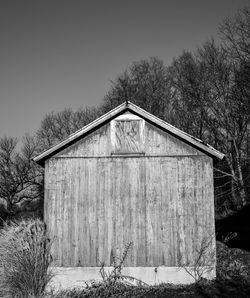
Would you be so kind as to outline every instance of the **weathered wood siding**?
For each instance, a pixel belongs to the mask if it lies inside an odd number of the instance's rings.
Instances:
[[[113,157],[109,156],[91,157],[85,158],[88,154],[92,155],[94,151],[90,152],[90,147],[86,149],[91,143],[103,153],[98,141],[93,143],[89,141],[93,136],[85,142],[81,141],[59,157],[52,158],[47,161],[45,167],[45,219],[52,234],[55,237],[53,251],[58,266],[99,266],[102,260],[109,266],[113,253],[121,253],[128,242],[133,241],[134,245],[126,264],[128,266],[178,266],[178,260],[180,256],[186,261],[192,263],[195,252],[204,237],[214,236],[213,166],[211,158],[203,155],[191,147],[164,133],[147,124],[146,138],[150,139],[151,143],[144,147],[147,153],[159,155],[164,152],[164,156]],[[99,135],[99,141],[103,136],[103,149],[108,148],[108,143],[104,140],[110,127],[107,125]]]
[[[74,157],[91,156],[103,156],[110,155],[111,151],[110,142],[110,123],[109,123],[105,125],[104,125],[84,138],[78,141],[72,145],[63,150],[54,156]]]
[[[57,154],[56,157],[77,157],[110,156],[113,152],[121,153],[126,152],[130,153],[143,152],[147,155],[151,156],[168,155],[204,155],[204,153],[187,144],[166,132],[141,119],[141,121],[121,121],[120,123],[114,119],[114,120],[95,131]],[[111,127],[117,127],[116,131],[112,134]],[[123,124],[130,124],[126,126]],[[129,127],[131,128],[129,132]]]
[[[205,155],[200,151],[180,140],[168,133],[146,122],[145,125],[145,151],[146,155],[182,155],[180,156],[187,155]]]

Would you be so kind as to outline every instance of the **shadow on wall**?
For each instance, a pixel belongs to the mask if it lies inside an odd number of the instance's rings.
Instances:
[[[221,241],[231,233],[232,237],[232,239],[228,240],[227,245],[232,248],[238,248],[250,251],[250,204],[248,204],[238,212],[235,214],[226,218],[216,221],[216,236],[217,240]]]

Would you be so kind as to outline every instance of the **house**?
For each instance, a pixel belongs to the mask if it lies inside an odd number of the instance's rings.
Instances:
[[[58,274],[58,282],[77,285],[88,279],[99,277],[100,262],[104,262],[106,269],[110,269],[114,256],[120,256],[129,242],[134,243],[124,265],[124,273],[133,276],[151,284],[163,282],[186,283],[194,281],[188,271],[192,271],[202,246],[207,241],[205,262],[198,265],[204,269],[204,274],[211,278],[215,276],[215,242],[213,164],[225,156],[210,146],[154,116],[132,103],[127,101],[71,135],[60,143],[35,157],[33,160],[45,168],[45,184],[44,217],[54,241],[53,254]]]

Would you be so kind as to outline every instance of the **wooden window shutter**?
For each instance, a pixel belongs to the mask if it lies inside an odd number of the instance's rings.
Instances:
[[[111,132],[112,154],[144,154],[144,120],[137,116],[132,114],[124,114],[111,121]]]

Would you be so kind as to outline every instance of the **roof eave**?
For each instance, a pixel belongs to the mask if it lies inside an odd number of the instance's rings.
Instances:
[[[43,166],[44,166],[45,160],[51,156],[56,152],[63,148],[67,145],[73,142],[77,139],[98,127],[105,122],[111,120],[124,111],[129,110],[151,122],[164,129],[172,134],[176,136],[211,156],[212,158],[220,160],[224,158],[224,154],[218,151],[209,145],[205,144],[200,140],[184,132],[160,119],[137,106],[130,102],[125,102],[120,105],[77,131],[69,136],[59,143],[55,145],[33,158],[33,161]]]
[[[207,144],[206,144],[201,140],[190,135],[184,132],[168,123],[142,109],[134,104],[130,103],[130,109],[136,113],[140,114],[142,113],[146,119],[147,119],[168,131],[174,135],[178,136],[181,139],[185,140],[190,144],[201,150],[206,152],[210,155],[211,155],[215,158],[222,160],[225,156],[225,155],[211,146]]]
[[[93,121],[82,128],[73,133],[69,136],[67,137],[59,143],[53,146],[31,159],[35,162],[43,166],[44,166],[44,162],[47,157],[53,155],[53,153],[63,147],[77,139],[88,132],[91,131],[103,123],[110,120],[115,117],[120,113],[127,109],[128,109],[129,102],[125,102],[118,106],[112,110]]]

